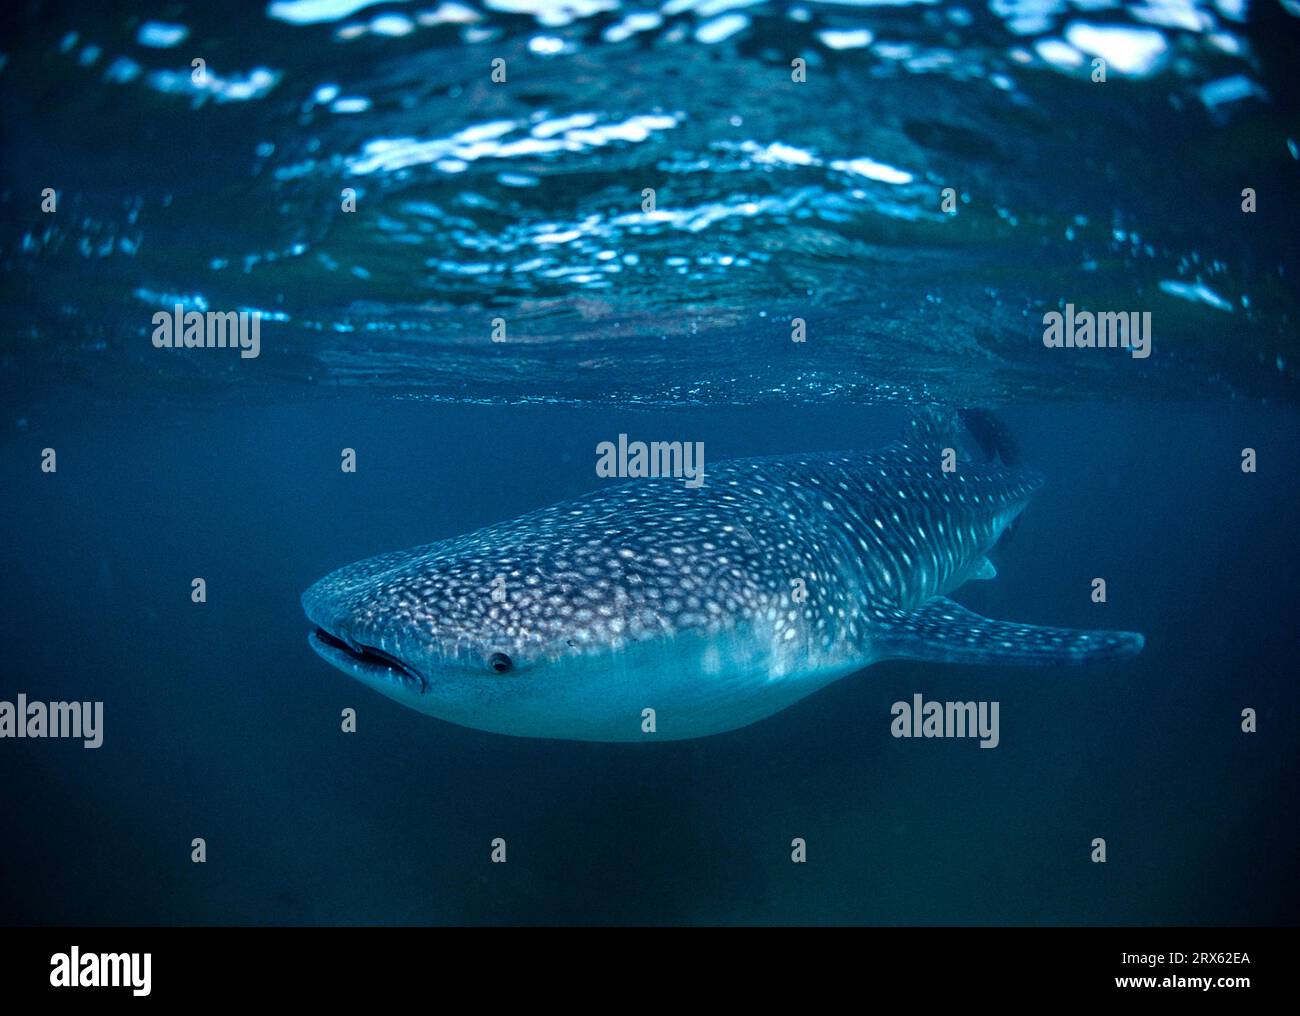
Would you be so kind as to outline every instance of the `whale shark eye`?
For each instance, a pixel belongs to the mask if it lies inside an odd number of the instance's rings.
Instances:
[[[488,661],[489,665],[493,671],[499,674],[509,672],[513,667],[513,663],[509,656],[503,653],[497,652],[491,655]]]

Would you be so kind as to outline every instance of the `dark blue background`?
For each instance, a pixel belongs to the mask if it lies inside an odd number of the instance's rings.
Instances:
[[[594,445],[623,431],[642,438],[704,440],[708,457],[883,444],[899,427],[900,411],[776,407],[672,413],[420,405],[322,392],[287,405],[126,406],[52,394],[28,432],[0,445],[10,513],[0,550],[0,613],[5,619],[6,697],[105,700],[105,745],[91,752],[74,742],[5,741],[0,795],[0,895],[7,920],[22,923],[215,923],[486,922],[1293,923],[1296,917],[1294,602],[1297,427],[1291,411],[1023,405],[1005,414],[1030,462],[1049,476],[1010,544],[995,555],[999,579],[967,586],[957,597],[979,612],[1031,622],[1141,629],[1149,644],[1136,661],[1090,668],[1027,670],[882,663],[744,731],[698,741],[624,746],[518,740],[457,728],[398,707],[323,664],[307,647],[298,594],[328,569],[366,555],[449,536],[594,487]],[[890,704],[920,691],[928,698],[1000,700],[1002,746],[984,751],[973,741],[898,741],[889,736]],[[1240,472],[1241,447],[1259,449],[1259,474]],[[40,448],[58,449],[58,474],[39,473]],[[509,841],[507,865],[488,863],[494,836]],[[339,472],[339,449],[358,449],[358,473]],[[1108,579],[1109,603],[1089,602],[1092,577]],[[1109,863],[1089,863],[1092,837],[1106,837]],[[339,732],[340,709],[358,709],[359,732]],[[1241,734],[1239,711],[1258,709],[1259,733]],[[207,838],[207,864],[189,862],[191,837]],[[808,840],[808,864],[788,860],[793,836]],[[208,580],[208,604],[190,603],[192,577]]]

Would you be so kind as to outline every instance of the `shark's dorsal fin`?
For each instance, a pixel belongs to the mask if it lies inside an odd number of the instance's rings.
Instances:
[[[966,408],[958,411],[958,417],[966,431],[989,461],[995,460],[1006,466],[1013,467],[1019,465],[1020,459],[1019,447],[1005,424],[995,413],[986,409]]]
[[[986,555],[976,561],[968,577],[969,580],[991,580],[997,578],[997,572],[995,567]]]
[[[913,612],[874,607],[871,618],[878,631],[872,643],[879,659],[898,658],[957,663],[1004,663],[1020,665],[1044,665],[1075,664],[1129,658],[1143,649],[1144,637],[1136,632],[1074,629],[1027,625],[986,619],[944,597],[935,597]]]
[[[999,462],[1007,467],[1019,464],[1020,455],[1018,448],[1008,429],[996,414],[987,409],[969,408],[951,410],[934,404],[917,408],[909,419],[902,436],[903,443],[914,448],[966,447],[976,461]]]
[[[948,446],[956,447],[962,435],[962,427],[955,412],[932,404],[915,409],[908,420],[901,438],[902,442],[910,447],[920,449],[938,448]]]

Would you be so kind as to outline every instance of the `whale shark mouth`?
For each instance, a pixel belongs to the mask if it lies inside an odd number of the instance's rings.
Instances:
[[[360,644],[353,645],[340,639],[321,627],[317,627],[313,634],[318,650],[322,647],[335,653],[356,669],[363,672],[385,671],[406,683],[413,684],[423,691],[428,684],[421,675],[395,656],[374,647]]]

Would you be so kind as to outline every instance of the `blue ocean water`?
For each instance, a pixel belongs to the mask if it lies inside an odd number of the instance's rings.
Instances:
[[[1292,3],[761,4],[706,0],[639,7],[606,0],[387,3],[293,0],[265,5],[33,5],[9,13],[0,49],[0,282],[5,527],[0,542],[0,605],[8,652],[0,699],[104,701],[104,744],[0,739],[0,919],[12,924],[689,923],[1080,924],[1294,924],[1296,920],[1296,475],[1296,12]],[[701,740],[624,745],[514,739],[456,727],[399,707],[318,660],[298,596],[326,571],[369,555],[453,536],[595,488],[595,445],[618,438],[703,441],[709,458],[883,446],[920,403],[994,408],[1046,483],[995,560],[998,579],[966,585],[955,598],[990,618],[1144,632],[1146,651],[1125,663],[1031,670],[883,662],[749,728]],[[920,692],[928,699],[1000,701],[1001,745],[890,737],[891,704]],[[1069,305],[1153,314],[1153,353],[1044,347],[1043,313]],[[183,309],[262,311],[260,354],[154,348],[152,314]],[[490,863],[495,837],[508,841],[509,863]],[[793,838],[807,841],[808,863],[791,864]],[[342,448],[357,450],[357,472],[339,470]],[[190,601],[193,577],[206,579],[207,603]]]

